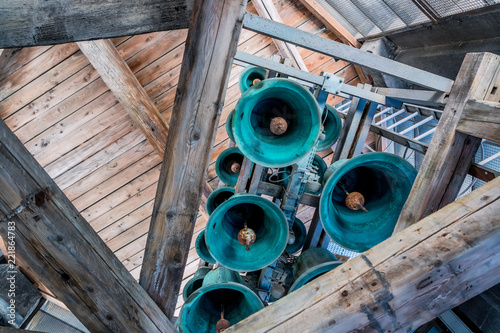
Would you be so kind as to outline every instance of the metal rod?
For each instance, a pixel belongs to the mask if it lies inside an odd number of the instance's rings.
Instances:
[[[436,128],[432,128],[432,129],[422,134],[415,138],[415,140],[419,140],[424,138],[431,134],[433,134],[435,132]]]
[[[374,124],[378,126],[379,126],[384,123],[405,112],[405,110],[400,110],[395,113],[383,119],[376,123]]]
[[[391,129],[396,127],[413,118],[417,116],[419,114],[417,113],[413,113],[408,116],[397,122],[387,127],[387,129]]]
[[[402,135],[408,132],[409,132],[414,129],[421,126],[434,119],[434,117],[432,116],[430,116],[421,121],[402,131],[398,133]]]

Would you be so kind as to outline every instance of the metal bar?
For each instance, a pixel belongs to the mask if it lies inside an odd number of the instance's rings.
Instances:
[[[432,128],[432,129],[416,137],[415,140],[419,140],[424,138],[431,134],[433,134],[435,132],[436,128]]]
[[[376,118],[385,114],[393,109],[392,107],[388,107],[386,108],[380,112],[376,114],[375,114],[374,118]]]
[[[380,87],[376,87],[372,89],[372,91],[385,96],[391,98],[407,103],[412,103],[420,105],[439,106],[443,106],[445,103],[445,98],[446,94],[442,92],[424,90],[404,89],[390,88]]]
[[[478,163],[479,165],[483,165],[499,157],[500,157],[500,152],[497,152],[497,153]]]
[[[417,116],[419,114],[417,113],[413,113],[408,116],[397,122],[387,127],[387,129],[391,129],[396,127],[413,118]]]
[[[397,77],[404,80],[429,89],[445,92],[450,91],[454,81],[392,60],[336,42],[326,38],[320,37],[286,25],[264,19],[254,14],[246,13],[243,22],[245,28],[255,32],[286,41],[320,53],[358,65],[368,67],[374,70]]]
[[[421,121],[402,131],[398,133],[401,135],[405,134],[410,131],[425,124],[426,123],[434,119],[434,117],[432,116],[430,116]]]
[[[389,100],[384,96],[356,86],[352,86],[344,83],[340,84],[336,89],[330,89],[329,85],[325,85],[326,80],[328,80],[328,77],[314,74],[290,67],[283,64],[239,51],[235,54],[235,59],[241,62],[246,63],[267,69],[274,72],[278,72],[282,74],[287,75],[312,84],[322,86],[324,90],[334,95],[347,94],[351,96],[357,97],[373,101],[379,104],[393,106],[398,108],[401,107],[402,103],[395,100]],[[336,79],[343,80],[343,79],[330,74],[330,79]]]
[[[378,126],[384,123],[405,112],[405,110],[400,110],[395,113],[387,117],[376,123],[374,124]]]

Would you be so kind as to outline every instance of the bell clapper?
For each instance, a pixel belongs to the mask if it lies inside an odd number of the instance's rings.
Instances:
[[[219,333],[223,332],[224,331],[231,326],[229,321],[225,319],[224,318],[224,306],[225,305],[221,304],[221,318],[216,324],[216,332]]]
[[[261,80],[258,78],[257,78],[252,81],[252,85],[254,85],[260,82]]]
[[[281,117],[276,117],[271,120],[270,127],[271,132],[276,135],[281,135],[285,133],[287,131],[288,125],[285,119]]]
[[[245,220],[244,227],[244,228],[239,231],[238,236],[238,240],[242,245],[246,246],[246,250],[250,252],[250,245],[254,243],[256,240],[256,236],[255,231],[250,228],[249,229]]]
[[[344,191],[347,196],[346,201],[346,205],[349,209],[354,210],[358,210],[360,209],[368,213],[368,211],[364,206],[365,201],[364,197],[361,193],[357,192],[353,192],[349,193],[341,184],[339,184],[340,188]]]
[[[231,172],[235,173],[235,174],[240,172],[241,166],[238,162],[235,162],[231,164],[230,168]]]

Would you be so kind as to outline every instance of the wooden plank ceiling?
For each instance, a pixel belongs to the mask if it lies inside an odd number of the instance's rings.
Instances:
[[[161,164],[161,160],[141,132],[132,121],[75,43],[58,45],[26,48],[16,51],[0,75],[0,116],[19,138],[137,280],[139,276]],[[168,123],[170,119],[187,33],[185,29],[112,39],[115,45]],[[226,118],[239,99],[238,76],[243,68],[233,66],[208,172],[208,180],[212,188],[217,188],[219,182],[214,169],[216,158],[230,144],[225,129]],[[336,36],[325,28],[298,0],[273,0],[285,24],[335,40]],[[350,85],[360,83],[353,65],[299,47],[300,52],[310,72],[318,74],[323,70],[345,78]],[[238,49],[267,59],[278,52],[271,39],[243,29]],[[182,287],[197,269],[199,259],[194,248],[194,241],[207,221],[200,215],[197,220]],[[308,225],[312,217],[313,208],[301,207],[297,216]],[[319,153],[329,165],[331,150]],[[330,98],[329,103],[334,105],[341,100]],[[250,2],[248,12],[257,13]],[[178,307],[183,305],[180,297]]]

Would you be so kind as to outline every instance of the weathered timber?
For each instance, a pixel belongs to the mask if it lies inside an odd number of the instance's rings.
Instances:
[[[283,58],[287,58],[293,61],[298,68],[304,71],[308,71],[307,67],[304,61],[297,48],[294,44],[288,43],[277,39],[273,39],[273,41],[280,53]],[[270,20],[278,22],[283,23],[282,19],[274,4],[272,0],[253,0],[252,3],[255,8],[260,16]]]
[[[78,42],[77,44],[99,74],[108,87],[119,101],[136,125],[142,132],[160,157],[163,158],[168,132],[168,127],[159,111],[152,100],[110,40],[97,40],[93,41]],[[206,202],[207,194],[212,192],[207,189],[208,184],[204,184],[206,189],[202,194],[202,201]],[[209,217],[206,212],[205,205],[201,205],[201,212],[206,219]]]
[[[247,2],[246,0],[230,1],[219,1],[197,0],[194,6],[174,105],[163,163],[140,277],[140,283],[169,318],[173,316],[192,237],[206,171],[210,157],[232,64],[241,30]]]
[[[500,102],[481,101],[475,100],[469,100],[467,103],[457,126],[457,131],[467,134],[497,142],[500,142]],[[495,87],[494,92],[500,94],[500,90],[499,87]],[[491,91],[489,95],[494,95]],[[500,96],[496,99],[500,101]]]
[[[19,51],[19,49],[2,49],[4,50],[0,50],[0,71],[2,71],[14,54],[14,53]]]
[[[141,130],[158,154],[163,158],[163,154],[167,139],[168,127],[165,123],[160,113],[147,93],[118,52],[113,44],[108,38],[104,40],[99,40],[79,42],[77,44],[118,100]]]
[[[0,203],[0,236],[8,242],[14,240],[17,257],[36,274],[46,287],[54,293],[90,331],[101,332],[175,332],[175,328],[147,294],[133,278],[121,263],[33,157],[4,123],[0,120]]]
[[[500,207],[500,179],[496,179],[411,226],[357,257],[350,260],[269,306],[228,329],[225,333],[246,332],[408,332],[500,282],[500,259],[497,254],[500,249],[500,224],[498,218]]]
[[[464,62],[451,91],[450,96],[437,127],[409,196],[402,211],[394,232],[402,231],[401,230],[451,202],[455,199],[463,183],[481,141],[480,138],[457,132],[458,125],[470,99],[481,100],[490,100],[490,93],[495,86],[499,86],[500,80],[500,56],[489,53],[470,53],[465,58]]]
[[[351,34],[329,13],[318,2],[314,0],[300,0],[301,3],[318,19],[345,44],[352,46],[356,48],[361,48],[361,43]],[[362,69],[358,65],[354,65],[355,68],[361,83],[367,83],[368,81]]]
[[[189,18],[194,0],[138,0],[126,1],[122,0],[98,1],[86,0],[80,1],[62,0],[47,0],[42,2],[35,0],[25,1],[2,1],[0,5],[0,48],[6,48],[58,44],[72,42],[142,34],[150,32],[188,28]]]

